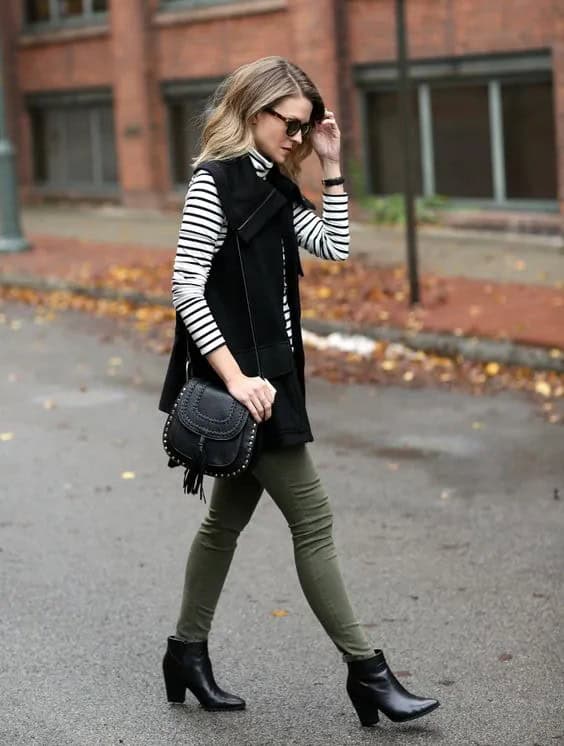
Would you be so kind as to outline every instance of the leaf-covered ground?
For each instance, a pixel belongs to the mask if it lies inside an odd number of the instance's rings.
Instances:
[[[553,372],[541,372],[522,367],[507,367],[493,360],[486,363],[473,362],[460,357],[448,358],[413,350],[396,343],[376,342],[368,355],[357,351],[349,352],[306,345],[306,372],[308,376],[319,376],[333,382],[390,385],[410,387],[436,386],[448,389],[460,388],[479,396],[506,390],[522,391],[533,397],[539,412],[549,423],[564,424],[564,375]],[[2,313],[2,303],[16,301],[36,306],[36,323],[50,323],[56,320],[57,314],[69,309],[112,318],[116,321],[116,333],[132,336],[146,347],[159,354],[166,355],[171,347],[174,328],[174,309],[154,305],[139,305],[126,301],[97,299],[67,292],[41,292],[24,289],[0,288],[0,323],[8,324],[15,333],[19,328],[18,321]],[[140,289],[134,278],[134,271],[115,268],[112,272],[113,279],[130,282],[132,287]],[[314,292],[324,300],[328,300],[334,288],[319,284]],[[339,288],[335,306],[327,305],[325,318],[330,317],[330,312],[339,307]],[[305,293],[303,305],[307,311],[308,298]],[[562,354],[558,349],[553,349],[554,356]],[[374,293],[385,292],[379,288]],[[333,270],[331,276],[339,275]],[[481,423],[474,423],[477,429]]]
[[[389,325],[406,329],[445,332],[468,337],[478,336],[564,350],[564,289],[559,281],[549,285],[497,282],[421,273],[421,305],[409,308],[409,286],[404,265],[389,267],[368,266],[354,257],[342,263],[323,261],[302,256],[305,275],[300,281],[303,318],[345,321],[353,324],[373,326]],[[131,245],[51,236],[34,236],[34,250],[20,254],[2,256],[0,274],[24,277],[68,280],[85,285],[146,294],[169,298],[174,254],[168,250]]]

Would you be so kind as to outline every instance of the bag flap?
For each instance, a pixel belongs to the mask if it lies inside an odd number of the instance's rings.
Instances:
[[[187,385],[179,405],[178,417],[182,425],[195,433],[219,440],[228,440],[236,436],[244,427],[249,413],[245,406],[236,400],[226,391],[222,391],[216,386],[202,379],[194,378]]]

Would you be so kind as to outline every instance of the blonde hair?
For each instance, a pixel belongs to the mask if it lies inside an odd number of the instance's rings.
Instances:
[[[204,123],[201,138],[201,151],[192,163],[194,167],[207,160],[223,160],[242,155],[255,145],[249,120],[266,107],[273,107],[287,96],[303,96],[312,103],[311,123],[320,122],[324,118],[325,106],[318,90],[304,71],[283,57],[269,56],[241,66],[224,79],[217,88],[203,117]],[[311,139],[307,135],[301,144],[294,149],[281,169],[290,178],[297,180],[301,167],[301,163],[312,151]]]

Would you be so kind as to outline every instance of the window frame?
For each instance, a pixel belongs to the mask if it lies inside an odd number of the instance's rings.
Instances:
[[[109,8],[104,11],[94,11],[93,6],[94,0],[83,0],[84,6],[84,10],[82,14],[65,18],[60,16],[59,4],[59,0],[48,0],[50,17],[48,21],[29,21],[27,15],[27,11],[24,7],[23,15],[22,30],[23,33],[39,33],[64,28],[79,28],[103,25],[108,24]]]
[[[31,119],[35,112],[61,111],[85,107],[90,107],[88,119],[91,137],[93,181],[71,182],[66,180],[41,182],[37,181],[34,167],[32,190],[39,194],[71,194],[78,197],[118,197],[121,187],[119,177],[119,168],[116,132],[114,127],[114,147],[116,174],[116,182],[103,182],[102,175],[101,112],[99,107],[110,106],[113,112],[114,102],[111,88],[93,88],[62,93],[52,92],[29,94],[25,97],[26,108]],[[36,162],[35,140],[31,140],[31,155],[32,163]],[[69,169],[66,155],[61,169],[67,174]],[[65,123],[63,136],[68,132]]]
[[[453,58],[436,58],[413,60],[409,64],[411,86],[416,89],[419,111],[423,196],[435,196],[435,164],[433,142],[432,87],[461,87],[467,85],[482,85],[488,88],[488,101],[493,189],[493,198],[451,197],[448,203],[453,207],[466,207],[535,210],[547,212],[557,212],[559,208],[558,195],[551,199],[528,199],[507,197],[503,132],[502,88],[505,83],[529,83],[549,80],[553,83],[551,50],[541,49],[516,54],[475,55]],[[362,163],[370,164],[370,135],[368,129],[367,105],[369,93],[398,91],[398,71],[395,62],[358,64],[352,69],[359,96],[359,112],[361,128],[361,141]],[[367,167],[364,174],[364,188],[368,193],[373,194],[372,175]]]
[[[226,5],[232,5],[245,0],[160,0],[158,10],[163,11],[179,9],[209,8]]]

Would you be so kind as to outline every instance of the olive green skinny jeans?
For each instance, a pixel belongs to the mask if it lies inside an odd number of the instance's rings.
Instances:
[[[264,489],[269,493],[287,520],[293,539],[295,562],[300,583],[308,602],[319,621],[346,661],[374,657],[374,651],[355,616],[344,587],[332,534],[333,517],[327,493],[322,485],[306,445],[306,443],[262,452],[252,468],[238,477],[227,479],[215,479],[208,513],[195,536],[188,556],[181,610],[175,634],[182,639],[192,641],[207,640],[215,610],[233,557],[239,535],[250,519]]]

